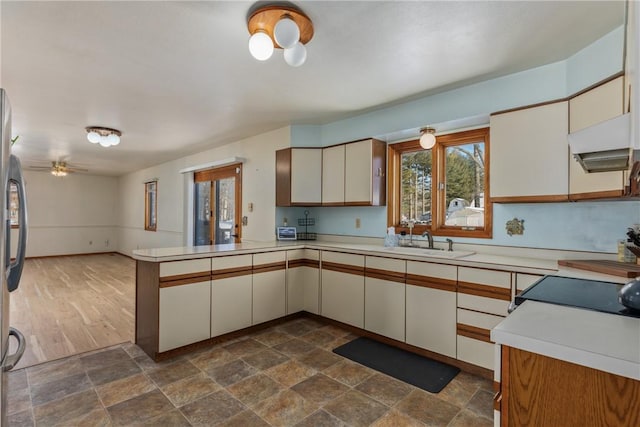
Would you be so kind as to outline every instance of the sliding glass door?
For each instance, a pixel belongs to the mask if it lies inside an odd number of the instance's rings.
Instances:
[[[203,245],[239,243],[241,235],[241,164],[196,172],[194,176],[195,186],[195,204],[194,239],[195,245]]]

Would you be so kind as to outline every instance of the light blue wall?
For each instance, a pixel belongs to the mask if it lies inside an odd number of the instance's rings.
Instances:
[[[291,126],[291,146],[325,146],[342,142],[389,134],[426,125],[454,120],[565,97],[574,93],[622,70],[624,28],[620,27],[566,60],[483,82],[429,96],[413,101],[320,126]],[[493,239],[454,239],[462,242],[523,247],[610,252],[616,252],[616,241],[625,237],[626,227],[640,223],[640,202],[629,201],[599,202],[494,205]],[[325,234],[372,237],[384,237],[387,219],[385,207],[309,207],[310,215],[316,218],[316,226],[308,231]],[[304,208],[276,208],[276,223],[281,226],[283,217],[288,217],[290,225],[296,225],[295,219],[304,217]],[[505,228],[506,221],[515,217],[525,220],[525,233],[521,236],[507,236]],[[361,218],[361,228],[355,229],[355,218]]]

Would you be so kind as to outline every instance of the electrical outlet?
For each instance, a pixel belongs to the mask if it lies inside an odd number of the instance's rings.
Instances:
[[[361,220],[360,218],[356,218],[355,221],[355,228],[358,229],[361,227]]]

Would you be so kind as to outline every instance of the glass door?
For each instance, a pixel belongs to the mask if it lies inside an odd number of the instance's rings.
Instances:
[[[242,169],[240,164],[198,172],[194,175],[195,185],[195,202],[194,241],[196,245],[239,243],[241,235],[241,175]]]

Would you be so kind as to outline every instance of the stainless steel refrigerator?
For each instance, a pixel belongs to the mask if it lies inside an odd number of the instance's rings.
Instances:
[[[17,329],[10,327],[9,313],[10,293],[17,289],[22,272],[25,254],[27,231],[27,219],[25,189],[20,163],[17,157],[11,154],[11,107],[4,89],[0,89],[0,116],[2,120],[0,131],[0,139],[2,143],[0,150],[0,173],[2,177],[2,186],[4,193],[4,197],[0,197],[1,201],[0,212],[4,226],[0,226],[0,270],[1,282],[0,303],[2,313],[0,317],[0,350],[1,360],[0,365],[2,369],[0,385],[0,426],[7,425],[7,371],[11,370],[18,362],[24,352],[26,344],[24,337]],[[11,258],[11,225],[9,215],[9,199],[12,185],[17,188],[19,204],[18,211],[18,219],[19,225],[16,259]],[[17,340],[17,350],[9,355],[9,347],[11,336]]]

